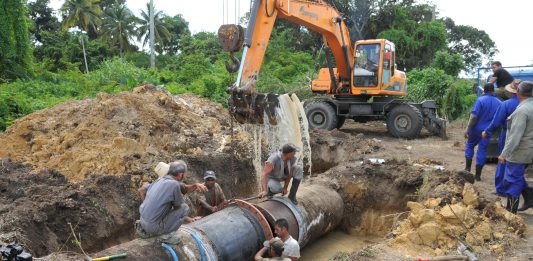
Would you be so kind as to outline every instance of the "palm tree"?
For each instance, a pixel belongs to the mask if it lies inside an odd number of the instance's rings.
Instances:
[[[91,30],[96,33],[97,28],[100,24],[101,20],[102,11],[100,7],[100,0],[66,0],[62,7],[61,6],[60,11],[63,17],[63,29],[67,29],[76,26],[78,26],[85,31],[88,32]]]
[[[164,46],[166,42],[168,42],[171,38],[171,34],[165,26],[163,21],[164,13],[161,11],[154,11],[154,26],[155,42],[161,46]],[[138,29],[138,40],[141,41],[142,39],[143,47],[147,44],[149,40],[150,28],[150,6],[151,5],[147,4],[147,12],[141,9],[141,18],[140,25]]]
[[[119,46],[120,53],[122,57],[123,51],[132,51],[133,45],[129,42],[133,41],[132,37],[135,36],[137,19],[127,7],[123,4],[116,3],[108,7],[104,12],[104,18],[102,19],[101,32],[102,40],[107,41],[112,45]]]

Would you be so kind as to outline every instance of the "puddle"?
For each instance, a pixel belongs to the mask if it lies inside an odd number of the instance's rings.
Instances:
[[[383,238],[374,236],[357,236],[351,235],[339,230],[335,230],[318,240],[310,244],[303,249],[302,248],[300,261],[313,261],[328,260],[338,252],[352,252],[363,248],[371,244],[379,242],[383,240]]]

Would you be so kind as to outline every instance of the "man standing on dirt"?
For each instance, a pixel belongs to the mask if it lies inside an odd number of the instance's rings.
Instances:
[[[517,96],[520,101],[520,103],[516,109],[507,120],[508,129],[507,130],[507,136],[504,149],[503,149],[499,158],[500,163],[506,162],[504,181],[504,187],[507,198],[507,204],[506,208],[513,213],[516,214],[518,210],[519,198],[522,191],[526,189],[526,202],[521,210],[525,210],[533,206],[533,191],[528,186],[524,176],[525,170],[528,165],[532,163],[533,157],[533,98],[531,97],[533,92],[533,82],[524,81],[518,87]]]
[[[284,245],[284,249],[281,256],[289,258],[293,261],[300,259],[300,250],[299,243],[289,234],[288,229],[288,225],[289,226],[288,222],[284,217],[275,221],[274,230],[276,235],[283,241]]]
[[[503,100],[507,99],[504,89],[506,85],[511,83],[514,79],[512,75],[506,70],[503,68],[501,62],[497,61],[495,61],[491,64],[491,68],[493,72],[493,76],[492,77],[487,83],[492,84],[496,83],[497,87],[498,87],[495,93],[497,97]]]
[[[270,156],[266,162],[262,174],[261,182],[262,186],[262,191],[259,196],[262,198],[266,196],[270,197],[280,192],[283,195],[287,194],[288,183],[293,180],[288,198],[296,205],[298,204],[296,197],[296,193],[303,176],[303,168],[296,164],[297,159],[294,154],[300,150],[297,146],[291,143],[287,143],[282,146],[281,150],[270,155]],[[284,183],[282,188],[281,184],[282,180]]]
[[[465,155],[466,163],[465,170],[470,172],[471,170],[472,161],[474,154],[474,150],[475,146],[478,146],[476,157],[476,162],[475,177],[477,181],[481,181],[481,173],[486,160],[486,151],[489,139],[482,139],[482,133],[489,125],[494,117],[495,113],[501,102],[494,94],[494,85],[487,83],[484,87],[484,95],[477,99],[471,112],[470,118],[466,129],[464,133],[464,136],[467,140],[465,147]]]
[[[516,96],[518,85],[522,80],[514,80],[513,83],[506,85],[505,89],[508,93],[512,94],[512,98],[509,99],[501,103],[497,110],[493,119],[489,126],[482,132],[482,138],[486,139],[501,127],[501,131],[498,144],[498,156],[501,152],[505,144],[507,125],[506,121],[509,116],[513,113],[520,102]],[[505,170],[505,162],[503,163],[498,163],[495,174],[495,183],[496,193],[499,195],[504,195],[503,182]]]
[[[206,216],[218,211],[222,209],[227,202],[223,191],[219,185],[216,181],[216,176],[214,171],[209,170],[204,173],[204,184],[207,188],[207,191],[203,193],[203,194],[198,200],[200,207],[199,216]]]
[[[140,216],[140,221],[136,229],[137,234],[143,238],[158,235],[164,235],[159,238],[160,241],[171,244],[177,244],[180,240],[178,234],[166,234],[175,231],[184,223],[194,222],[198,218],[191,218],[187,216],[189,212],[189,207],[184,201],[183,194],[193,191],[205,192],[207,190],[205,186],[199,183],[191,185],[187,185],[180,182],[186,177],[187,167],[185,161],[179,160],[174,162],[170,163],[168,173],[163,177],[150,184],[140,188],[138,191],[143,202],[139,208]]]

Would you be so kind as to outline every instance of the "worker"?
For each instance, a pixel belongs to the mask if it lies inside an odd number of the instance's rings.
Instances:
[[[169,168],[167,174],[163,177],[150,184],[143,186],[138,190],[142,203],[139,208],[140,216],[140,220],[137,224],[136,231],[139,236],[143,238],[154,236],[160,236],[158,240],[165,243],[172,244],[177,244],[180,240],[176,233],[168,234],[175,231],[184,223],[189,223],[198,219],[198,217],[188,217],[189,207],[184,201],[183,194],[193,191],[205,192],[208,189],[202,184],[198,183],[191,185],[187,185],[180,182],[185,178],[187,171],[187,165],[182,159],[169,164]]]
[[[200,207],[199,216],[205,216],[221,210],[227,203],[225,196],[223,191],[219,185],[216,181],[216,176],[214,171],[208,170],[204,172],[203,180],[204,178],[204,185],[206,186],[207,190],[198,200]]]
[[[281,257],[282,254],[284,250],[284,244],[279,237],[275,237],[270,240],[264,242],[263,245],[264,247],[258,251],[254,257],[254,261],[268,261],[272,260],[291,261],[291,259]],[[262,256],[267,255],[271,258],[266,258]]]
[[[298,243],[289,233],[289,226],[288,221],[284,218],[275,220],[274,230],[277,236],[283,241],[284,245],[284,250],[281,256],[289,258],[293,261],[300,259],[300,248]]]
[[[482,138],[487,140],[490,135],[500,128],[501,128],[501,131],[498,144],[498,156],[501,152],[505,144],[507,125],[506,121],[509,116],[514,112],[519,103],[519,101],[516,95],[518,85],[522,80],[514,80],[511,84],[506,85],[505,89],[508,93],[512,94],[512,98],[509,99],[501,103],[497,110],[493,119],[489,125],[482,133]],[[498,163],[495,173],[495,184],[496,194],[500,195],[504,195],[503,185],[503,181],[505,170],[505,162],[501,163]]]
[[[533,198],[532,190],[528,186],[524,176],[525,170],[528,165],[532,163],[533,155],[533,97],[531,97],[533,92],[533,82],[524,81],[519,84],[517,94],[520,103],[516,109],[507,120],[507,135],[505,145],[498,159],[500,163],[506,162],[504,181],[504,189],[507,196],[507,204],[506,209],[516,214],[518,210],[519,198],[523,190],[527,191],[523,208],[520,210],[525,210],[533,206]]]
[[[493,61],[491,65],[491,68],[493,72],[493,76],[492,77],[487,83],[492,84],[496,83],[496,84],[498,88],[497,88],[495,93],[497,97],[503,100],[506,100],[507,98],[505,94],[504,88],[506,85],[511,83],[514,79],[512,75],[506,70],[503,68],[501,62],[497,61]]]
[[[300,149],[295,145],[291,143],[288,143],[283,145],[280,151],[272,153],[266,162],[263,169],[261,181],[262,187],[262,191],[258,196],[262,198],[266,196],[271,197],[275,194],[280,193],[284,196],[287,192],[288,185],[292,178],[291,190],[288,197],[292,202],[293,204],[297,205],[296,194],[300,183],[303,177],[303,168],[296,163],[297,159],[295,155]],[[284,182],[283,187],[281,184],[282,180]]]
[[[489,139],[482,139],[482,133],[491,122],[495,114],[496,110],[499,106],[501,102],[494,94],[494,87],[491,83],[484,86],[484,95],[483,95],[477,99],[472,110],[464,135],[467,140],[465,148],[465,155],[466,163],[465,170],[470,172],[474,153],[475,146],[478,146],[476,157],[475,179],[480,182],[481,178],[481,173],[486,160],[486,151]]]

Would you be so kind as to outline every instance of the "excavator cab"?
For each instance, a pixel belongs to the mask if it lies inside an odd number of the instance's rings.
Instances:
[[[354,47],[354,56],[353,73],[350,88],[335,88],[332,86],[341,85],[336,68],[321,68],[317,79],[313,81],[311,87],[313,92],[326,94],[345,95],[378,96],[382,95],[397,96],[406,96],[406,80],[405,73],[396,69],[395,62],[395,47],[393,43],[384,39],[375,39],[373,40],[364,40],[355,42]],[[334,72],[332,77],[330,72]],[[332,81],[336,81],[334,85]]]

